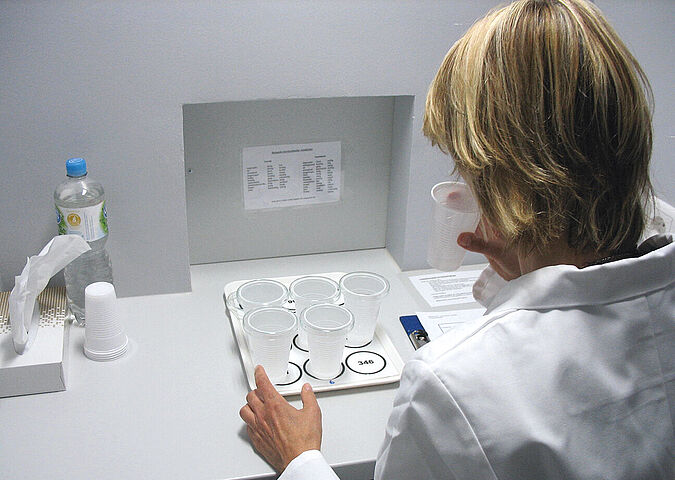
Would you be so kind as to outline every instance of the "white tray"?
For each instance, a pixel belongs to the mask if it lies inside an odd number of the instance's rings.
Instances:
[[[323,380],[313,377],[307,373],[306,366],[308,359],[308,352],[298,348],[294,339],[290,354],[288,378],[275,386],[282,395],[294,395],[299,394],[304,383],[310,383],[315,392],[338,390],[399,382],[403,365],[403,361],[385,331],[378,324],[373,341],[364,347],[345,347],[341,374],[330,380]],[[229,282],[224,288],[224,299],[243,365],[250,389],[255,389],[254,368],[242,324],[243,312],[236,303],[234,296],[238,287],[249,280]],[[345,274],[341,272],[317,274],[338,281]],[[291,282],[301,276],[272,278],[288,286]],[[293,302],[289,301],[284,307],[293,310]]]

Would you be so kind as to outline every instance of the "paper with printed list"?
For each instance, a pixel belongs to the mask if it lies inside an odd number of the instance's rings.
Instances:
[[[322,142],[318,143],[249,147],[243,149],[243,181],[244,205],[247,210],[283,207],[335,202],[340,200],[341,178],[341,142]]]
[[[450,331],[456,331],[467,323],[477,319],[483,315],[486,309],[484,308],[474,308],[472,309],[458,310],[438,312],[416,312],[417,316],[428,335],[431,341]]]
[[[449,272],[439,272],[409,277],[410,281],[427,303],[432,307],[437,307],[476,302],[475,301],[472,294],[473,285],[480,275],[482,270],[481,269]]]

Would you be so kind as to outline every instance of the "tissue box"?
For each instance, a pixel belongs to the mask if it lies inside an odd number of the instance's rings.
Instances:
[[[34,343],[28,351],[22,355],[18,355],[14,349],[9,319],[8,292],[0,292],[0,397],[5,397],[66,390],[66,356],[68,344],[69,323],[66,319],[67,303],[64,286],[54,288],[47,288],[37,297],[40,308],[40,320],[37,334]]]

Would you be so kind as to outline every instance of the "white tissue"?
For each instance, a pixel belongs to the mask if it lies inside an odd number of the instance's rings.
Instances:
[[[77,235],[59,235],[51,240],[38,255],[29,257],[21,274],[15,278],[15,285],[9,296],[9,313],[15,351],[19,354],[26,352],[32,344],[37,333],[40,315],[37,297],[47,285],[52,276],[62,269],[73,260],[90,249],[86,241]]]

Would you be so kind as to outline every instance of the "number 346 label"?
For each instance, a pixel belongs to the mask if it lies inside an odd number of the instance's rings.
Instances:
[[[384,369],[386,365],[385,358],[375,352],[369,351],[358,351],[349,355],[345,360],[347,367],[351,370],[356,373],[368,375],[378,373]]]

